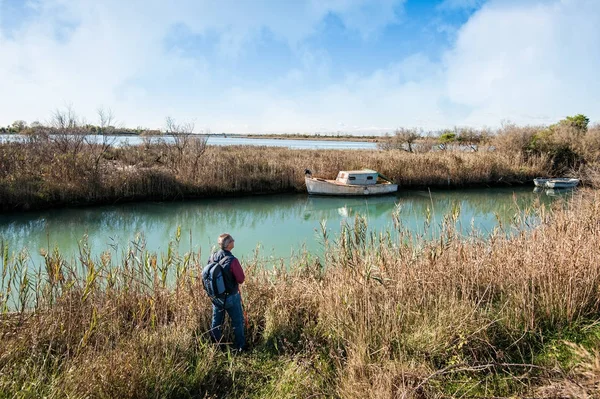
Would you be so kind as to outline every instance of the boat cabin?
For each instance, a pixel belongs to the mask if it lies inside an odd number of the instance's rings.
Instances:
[[[336,182],[340,184],[351,185],[375,185],[377,181],[378,177],[378,172],[373,170],[367,169],[362,170],[348,171],[340,171],[337,176]]]

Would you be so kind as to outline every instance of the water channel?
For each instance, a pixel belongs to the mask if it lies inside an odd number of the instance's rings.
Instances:
[[[396,195],[368,198],[314,197],[303,194],[293,194],[199,200],[183,202],[155,203],[139,203],[79,208],[71,208],[0,215],[0,238],[11,247],[11,252],[26,249],[37,264],[41,261],[40,250],[58,248],[66,258],[75,257],[78,252],[78,242],[86,237],[94,255],[110,250],[114,256],[120,256],[137,234],[143,234],[149,250],[158,253],[166,253],[170,241],[174,240],[178,228],[181,229],[180,253],[192,250],[207,257],[220,232],[230,232],[236,240],[235,255],[247,260],[253,257],[257,248],[260,258],[279,263],[304,249],[317,254],[323,249],[317,233],[323,220],[331,237],[336,237],[343,223],[353,223],[357,214],[366,217],[370,230],[381,231],[394,228],[392,215],[396,212],[404,227],[415,233],[424,233],[428,212],[431,222],[427,234],[434,235],[444,216],[460,210],[457,227],[466,235],[475,227],[484,237],[500,224],[509,233],[514,217],[536,203],[548,204],[555,199],[543,193],[534,193],[532,187],[514,187],[464,190],[400,191]]]

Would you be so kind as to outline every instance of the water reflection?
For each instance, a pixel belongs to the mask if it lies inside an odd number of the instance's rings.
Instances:
[[[564,188],[553,188],[535,187],[533,191],[535,193],[543,193],[548,196],[555,197],[562,197],[573,194],[576,190],[578,188],[574,187]]]
[[[431,226],[439,225],[444,215],[454,212],[458,214],[458,226],[464,232],[468,232],[472,225],[486,234],[500,223],[508,225],[517,213],[536,202],[550,202],[552,198],[541,193],[532,193],[530,188],[449,191],[408,191],[389,196],[365,198],[316,197],[304,195],[279,195],[224,199],[210,199],[177,203],[146,203],[22,213],[13,215],[0,215],[0,237],[9,242],[12,249],[28,248],[31,253],[39,253],[40,248],[50,249],[57,247],[64,253],[75,255],[78,251],[77,244],[86,234],[94,254],[110,248],[118,255],[139,232],[145,235],[148,249],[164,253],[180,225],[182,233],[180,251],[200,251],[206,257],[219,233],[228,231],[236,238],[236,255],[246,259],[252,256],[256,247],[260,246],[262,255],[287,258],[304,246],[311,251],[319,251],[320,246],[316,233],[322,220],[326,220],[332,235],[338,233],[342,223],[352,223],[357,215],[365,216],[371,228],[377,230],[393,228],[392,215],[396,212],[404,228],[418,233],[425,229],[426,215],[430,214]]]
[[[332,197],[308,196],[304,216],[305,219],[321,220],[324,219],[328,220],[335,219],[335,212],[339,217],[346,218],[354,218],[356,214],[366,215],[369,218],[379,218],[385,215],[391,216],[391,212],[398,201],[398,197],[394,194],[385,196],[357,198],[351,197],[346,198]]]
[[[554,197],[562,197],[570,195],[572,195],[576,189],[577,188],[570,187],[572,188],[560,188],[546,189],[545,192],[546,195]]]

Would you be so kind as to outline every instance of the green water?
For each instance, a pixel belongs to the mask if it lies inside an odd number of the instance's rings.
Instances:
[[[474,227],[485,236],[500,224],[508,231],[515,216],[535,203],[550,203],[554,198],[542,193],[536,193],[529,187],[513,188],[476,189],[445,191],[402,191],[393,196],[363,198],[311,197],[304,194],[292,195],[278,195],[162,203],[142,203],[82,208],[71,208],[0,216],[0,237],[10,245],[11,251],[26,249],[34,260],[40,260],[40,249],[51,250],[57,247],[66,258],[77,256],[79,243],[85,236],[95,255],[110,250],[116,257],[123,253],[138,234],[144,234],[147,248],[153,252],[166,253],[170,241],[174,240],[178,227],[181,228],[180,252],[201,251],[203,258],[208,256],[220,233],[229,232],[236,240],[234,254],[244,260],[255,256],[257,247],[259,256],[273,262],[285,261],[304,248],[318,254],[322,248],[319,237],[320,225],[324,220],[330,236],[335,236],[344,222],[352,224],[357,214],[367,217],[369,228],[375,230],[394,229],[392,213],[397,212],[404,228],[432,236],[445,215],[459,212],[458,227],[466,235]],[[431,215],[429,228],[425,229],[427,214]]]

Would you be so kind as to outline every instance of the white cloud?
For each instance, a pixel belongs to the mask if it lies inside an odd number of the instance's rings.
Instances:
[[[447,79],[448,95],[452,101],[472,107],[473,111],[464,123],[480,124],[507,118],[521,123],[552,122],[567,115],[581,112],[598,119],[600,106],[600,82],[596,77],[596,72],[600,67],[600,54],[596,50],[600,42],[600,3],[594,0],[562,0],[564,1],[508,3],[500,1],[492,2],[476,13],[460,31],[455,47],[447,56]]]
[[[398,126],[438,128],[454,125],[497,125],[506,118],[521,123],[551,123],[569,114],[584,113],[594,120],[600,120],[600,80],[595,78],[600,67],[600,2],[593,0],[532,1],[492,0],[480,8],[456,34],[456,42],[439,63],[422,54],[415,54],[367,73],[340,74],[333,69],[331,57],[325,50],[307,45],[306,39],[319,34],[323,18],[334,12],[347,28],[367,40],[375,40],[384,27],[397,21],[396,7],[404,1],[385,0],[376,4],[365,0],[340,0],[299,2],[179,1],[174,7],[158,0],[120,2],[111,0],[101,2],[56,0],[37,0],[38,14],[9,36],[0,34],[0,126],[18,119],[45,119],[53,108],[69,103],[91,120],[98,105],[110,106],[127,126],[161,127],[166,114],[181,120],[194,120],[199,127],[218,131],[323,131],[327,130],[388,131]],[[202,36],[216,34],[220,55],[233,60],[252,49],[266,29],[293,52],[297,65],[262,84],[240,81],[222,71],[218,63],[203,54],[188,55],[179,47],[166,48],[164,39],[176,23],[184,25],[193,34]],[[65,20],[71,21],[66,32],[61,31]],[[463,7],[472,3],[463,0]]]
[[[0,85],[2,92],[11,94],[0,99],[0,123],[8,123],[15,119],[34,120],[48,115],[51,109],[69,103],[90,119],[99,103],[110,106],[129,124],[161,125],[164,114],[172,113],[191,118],[198,113],[208,118],[213,114],[225,113],[229,100],[218,93],[229,93],[226,77],[222,82],[215,81],[219,71],[219,65],[208,66],[208,61],[197,55],[193,60],[180,54],[177,49],[165,49],[164,38],[175,24],[184,24],[194,34],[218,33],[220,53],[234,58],[252,44],[264,29],[300,52],[305,70],[316,68],[327,72],[327,57],[302,48],[302,41],[316,32],[322,19],[329,13],[336,13],[347,27],[367,37],[394,20],[394,4],[401,4],[403,0],[386,0],[375,6],[367,0],[340,0],[323,3],[310,1],[306,3],[273,1],[256,2],[244,1],[203,1],[182,0],[169,5],[159,0],[121,2],[116,0],[96,1],[38,0],[30,4],[36,14],[8,35],[0,33]],[[196,98],[167,87],[183,82]],[[361,11],[366,8],[375,13],[370,20],[360,19]],[[168,88],[153,90],[155,84],[163,84]],[[230,119],[232,113],[246,113],[227,109]],[[214,111],[206,111],[206,107],[215,107]]]

